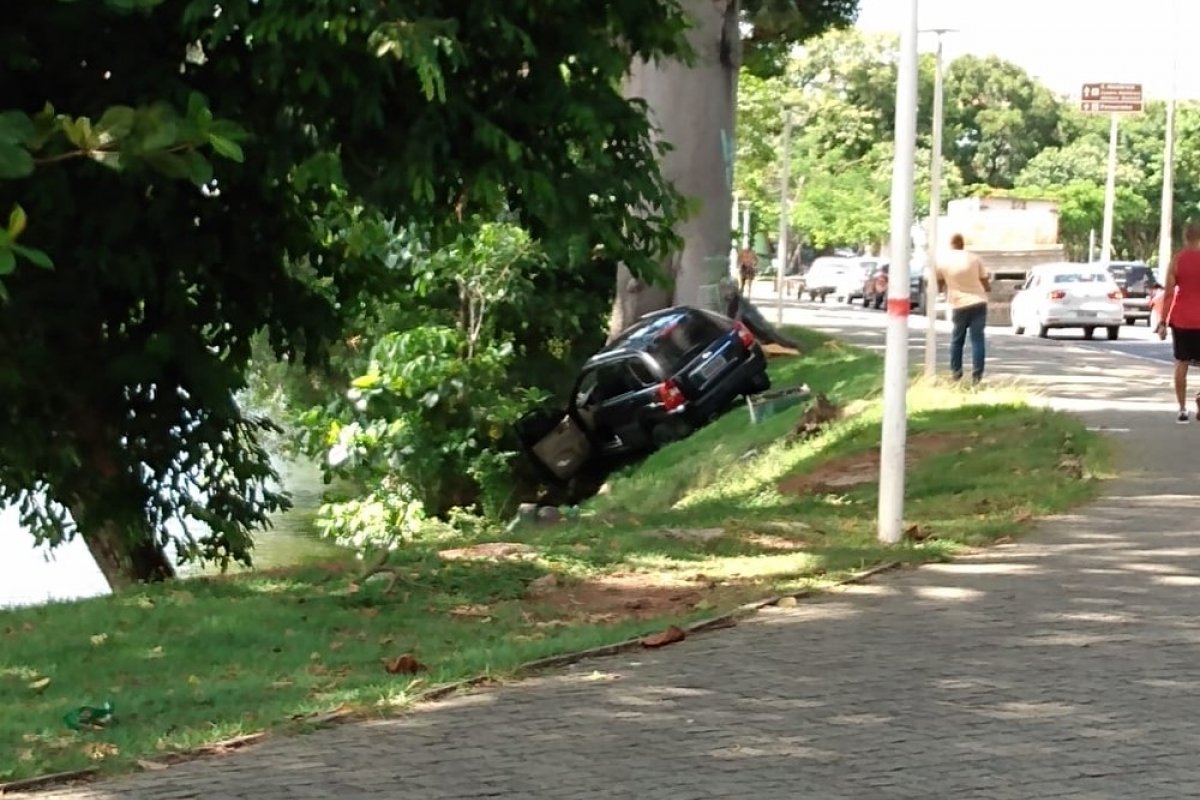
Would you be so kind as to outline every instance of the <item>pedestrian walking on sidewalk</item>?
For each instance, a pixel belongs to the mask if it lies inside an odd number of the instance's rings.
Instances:
[[[1167,270],[1163,298],[1163,312],[1157,330],[1160,339],[1165,339],[1169,327],[1172,337],[1174,364],[1174,388],[1178,406],[1177,422],[1186,423],[1190,419],[1187,404],[1187,376],[1189,365],[1200,362],[1200,224],[1190,222],[1185,229],[1184,246],[1173,258]],[[1197,419],[1200,422],[1200,394],[1195,399]]]
[[[936,269],[939,290],[945,290],[952,313],[953,330],[950,342],[950,370],[954,381],[963,377],[963,357],[966,338],[970,336],[972,361],[972,381],[977,384],[983,376],[985,359],[985,342],[984,333],[987,317],[987,307],[990,284],[987,272],[979,256],[965,249],[964,236],[956,233],[950,239],[950,252],[938,255]]]
[[[752,288],[753,282],[757,274],[758,258],[752,249],[748,248],[743,248],[740,252],[738,260],[740,283],[740,292],[749,298],[749,292]]]

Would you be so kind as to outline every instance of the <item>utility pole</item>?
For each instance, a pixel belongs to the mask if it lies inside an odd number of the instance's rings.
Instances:
[[[943,35],[954,30],[946,28],[935,28],[924,31],[936,34],[935,77],[933,105],[930,204],[927,238],[926,284],[923,301],[926,321],[924,375],[930,379],[935,376],[937,361],[936,328],[936,301],[937,293],[936,260],[938,249],[938,221],[940,216],[942,172],[944,108],[943,73]]]
[[[901,28],[895,115],[895,143],[891,199],[891,259],[888,294],[879,500],[878,509],[878,538],[882,543],[893,544],[900,542],[903,523],[906,457],[906,394],[908,383],[909,260],[913,217],[913,183],[916,141],[918,0],[906,0],[904,24]]]
[[[1106,186],[1104,208],[1101,248],[1101,262],[1106,263],[1111,261],[1114,217],[1118,135],[1118,113],[1112,113],[1111,117]]]
[[[787,266],[788,228],[790,177],[790,154],[792,123],[792,112],[790,107],[785,106],[782,151],[779,236],[778,241],[778,266],[776,272],[776,325],[783,325],[784,274]]]
[[[1178,67],[1178,38],[1172,46],[1171,87],[1166,109],[1166,115],[1160,221],[1160,233],[1157,270],[1159,283],[1165,283],[1167,270],[1172,257],[1173,241],[1174,164]],[[1177,38],[1181,29],[1179,16],[1180,4],[1177,0],[1174,5],[1175,19],[1174,31]]]

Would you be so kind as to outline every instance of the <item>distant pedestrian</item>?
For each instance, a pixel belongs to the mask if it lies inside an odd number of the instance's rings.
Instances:
[[[950,239],[951,250],[939,256],[935,265],[939,289],[945,289],[952,312],[953,331],[950,344],[950,369],[953,379],[960,380],[963,375],[963,354],[966,337],[970,335],[972,360],[972,382],[977,383],[982,379],[985,359],[985,344],[984,333],[987,316],[987,304],[990,287],[989,278],[981,260],[977,255],[967,250],[961,234],[954,234]]]
[[[740,282],[740,286],[739,290],[741,294],[748,296],[748,291],[757,274],[758,257],[751,248],[744,248],[740,251],[738,261]]]
[[[1187,393],[1187,374],[1189,366],[1200,361],[1200,225],[1192,223],[1185,228],[1184,247],[1173,258],[1168,267],[1163,294],[1163,309],[1157,329],[1160,339],[1165,339],[1169,327],[1172,336],[1174,365],[1174,386],[1178,409],[1177,422],[1186,423],[1189,419],[1186,397]],[[1200,394],[1195,399],[1197,419],[1200,422]]]

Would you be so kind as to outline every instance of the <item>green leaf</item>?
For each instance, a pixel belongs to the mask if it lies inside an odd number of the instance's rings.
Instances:
[[[214,134],[209,136],[209,141],[214,150],[220,155],[239,163],[243,162],[244,158],[243,150],[239,144],[228,138]]]
[[[128,136],[134,128],[136,111],[130,106],[114,106],[107,109],[96,124],[95,135],[97,144],[101,146],[107,146]]]
[[[16,264],[15,256],[13,250],[8,247],[0,248],[0,276],[9,275],[15,270]]]
[[[191,175],[191,168],[186,157],[181,154],[162,151],[145,153],[144,159],[152,169],[169,178],[176,179],[189,179]]]
[[[141,146],[143,150],[152,151],[168,148],[176,144],[178,137],[178,127],[175,122],[169,119],[162,119],[161,113],[153,118],[151,126],[144,136]]]
[[[22,112],[14,110],[0,112],[0,142],[21,145],[29,144],[36,136],[36,129],[30,117]]]
[[[33,158],[27,150],[17,145],[0,141],[0,179],[10,179],[26,177],[33,172],[34,166]]]
[[[38,249],[20,245],[12,244],[11,250],[39,268],[50,270],[54,268],[53,260],[44,252]]]
[[[189,179],[198,186],[204,185],[211,181],[213,176],[213,171],[212,166],[206,158],[198,152],[194,151],[187,151],[183,156],[188,165],[189,175]]]
[[[82,150],[91,150],[96,144],[94,138],[90,119],[86,117],[80,117],[73,120],[65,119],[63,123],[63,129],[69,141],[78,148]]]
[[[21,205],[14,205],[10,214],[7,231],[10,239],[15,241],[25,229],[27,224],[27,216]]]

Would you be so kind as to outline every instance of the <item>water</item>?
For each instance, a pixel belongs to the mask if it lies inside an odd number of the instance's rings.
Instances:
[[[78,539],[49,551],[45,548],[34,548],[33,537],[19,526],[15,509],[0,510],[0,607],[37,604],[54,600],[64,600],[96,596],[108,593],[107,584],[82,540]],[[291,492],[294,506],[290,511],[273,517],[274,527],[258,534],[254,551],[255,566],[265,568],[291,565],[334,555],[338,549],[326,540],[319,538],[313,525],[313,517],[319,505],[322,486],[319,471],[311,464],[295,462],[277,463],[283,485]],[[194,568],[187,568],[183,574],[195,573]]]

